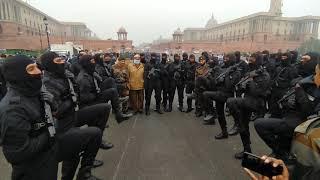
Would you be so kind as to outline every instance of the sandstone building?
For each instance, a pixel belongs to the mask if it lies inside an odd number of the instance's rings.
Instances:
[[[74,44],[81,44],[86,49],[104,50],[109,49],[116,51],[123,49],[132,49],[132,41],[127,40],[127,33],[124,28],[120,28],[118,32],[118,40],[100,40],[84,23],[76,22],[62,22],[44,13],[21,0],[0,0],[0,49],[16,49],[37,50],[44,49],[48,47],[45,24],[44,23],[44,18],[46,17],[48,24],[48,31],[50,35],[50,43],[55,44],[63,44],[66,42],[74,42]]]
[[[243,17],[224,23],[218,23],[213,15],[204,28],[187,28],[182,32],[179,28],[174,32],[172,40],[165,40],[161,39],[154,41],[151,49],[161,51],[168,49],[173,49],[177,51],[186,51],[190,52],[198,50],[203,50],[215,52],[225,52],[239,50],[245,52],[250,52],[267,49],[273,52],[280,50],[295,49],[301,45],[304,42],[312,38],[318,38],[319,25],[320,17],[311,16],[295,17],[282,17],[282,0],[271,0],[269,11],[257,13]]]

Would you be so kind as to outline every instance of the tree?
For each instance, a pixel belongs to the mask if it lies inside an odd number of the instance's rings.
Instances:
[[[305,42],[298,48],[298,52],[302,54],[306,54],[305,53],[313,51],[314,52],[320,52],[320,40],[318,39],[311,39]]]

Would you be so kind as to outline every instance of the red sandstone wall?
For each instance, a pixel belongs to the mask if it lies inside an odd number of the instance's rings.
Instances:
[[[36,50],[41,50],[40,36],[38,30],[25,27],[22,25],[17,25],[16,23],[1,21],[0,24],[2,28],[2,32],[0,35],[0,49],[17,49]],[[115,51],[118,51],[123,48],[132,48],[132,41],[105,40],[88,40],[78,39],[74,37],[50,36],[50,44],[59,44],[67,42],[74,42],[74,44],[79,44],[83,45],[85,49],[94,50],[106,50],[111,48]],[[41,33],[42,45],[43,50],[48,47],[47,38],[45,33]],[[18,33],[18,27],[20,27],[20,31],[24,33]],[[30,32],[27,34],[27,30]],[[33,30],[33,36],[32,32]]]

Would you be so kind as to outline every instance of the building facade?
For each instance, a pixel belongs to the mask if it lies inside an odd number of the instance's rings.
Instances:
[[[297,17],[282,17],[282,0],[271,0],[269,12],[261,12],[227,22],[219,24],[213,15],[204,28],[187,28],[182,32],[178,29],[173,34],[173,39],[170,43],[166,43],[166,46],[160,43],[154,43],[152,47],[155,50],[164,50],[163,47],[166,49],[178,49],[191,52],[197,50],[217,52],[225,52],[238,50],[246,52],[260,51],[266,49],[275,52],[279,50],[296,49],[304,42],[312,38],[317,39],[318,37],[319,25],[320,17],[311,16]]]
[[[78,22],[63,22],[51,17],[37,9],[27,3],[20,0],[0,0],[0,49],[17,49],[36,50],[48,48],[46,33],[47,33],[44,18],[46,17],[48,26],[48,30],[50,38],[50,43],[55,44],[63,44],[66,42],[74,42],[74,44],[82,44],[87,49],[110,49],[119,50],[124,47],[127,48],[132,48],[132,41],[128,41],[127,39],[111,40],[100,40],[84,23]]]

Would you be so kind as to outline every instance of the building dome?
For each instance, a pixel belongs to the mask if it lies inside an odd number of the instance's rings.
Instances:
[[[124,27],[120,27],[122,28],[119,28],[118,33],[127,33],[126,29]]]
[[[209,19],[205,27],[208,28],[212,28],[216,26],[217,24],[218,26],[218,23],[216,19],[214,18],[213,13],[211,19]]]
[[[183,34],[181,30],[180,29],[179,27],[175,32],[174,30],[174,35],[182,35]]]

